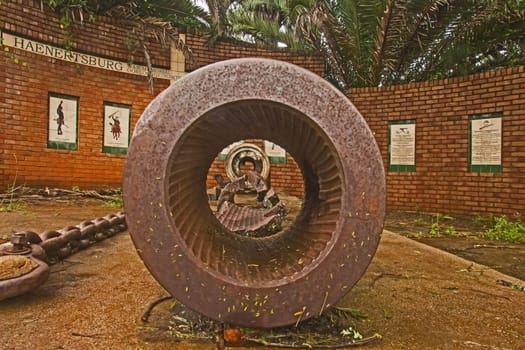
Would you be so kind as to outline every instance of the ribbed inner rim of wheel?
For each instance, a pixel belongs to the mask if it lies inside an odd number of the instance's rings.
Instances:
[[[196,263],[206,266],[208,271],[234,283],[261,286],[275,285],[284,279],[288,282],[313,269],[328,252],[334,241],[342,200],[341,173],[339,159],[326,134],[304,114],[288,106],[276,102],[259,100],[244,100],[220,106],[199,117],[184,133],[175,146],[170,156],[165,193],[170,212],[174,234],[180,234]],[[303,206],[293,225],[282,232],[263,238],[244,237],[229,231],[220,224],[209,208],[205,187],[207,173],[214,158],[226,146],[241,139],[264,139],[277,143],[286,149],[296,161],[302,172],[305,189]]]

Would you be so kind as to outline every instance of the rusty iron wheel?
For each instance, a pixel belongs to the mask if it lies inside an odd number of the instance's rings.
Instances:
[[[189,74],[172,85],[152,101],[136,125],[126,161],[123,187],[125,208],[131,236],[138,252],[147,267],[160,284],[182,303],[208,317],[235,325],[251,327],[274,327],[292,324],[320,314],[343,297],[364,273],[377,248],[385,214],[385,180],[382,159],[373,136],[364,119],[345,96],[320,77],[306,70],[284,62],[265,59],[238,59],[212,64]],[[283,146],[296,161],[303,174],[305,193],[304,204],[293,225],[280,233],[264,238],[242,237],[224,229],[209,208],[205,186],[208,169],[218,153],[226,146],[240,139],[265,139]]]
[[[244,174],[240,168],[245,161],[253,164],[253,171],[255,171],[265,179],[269,178],[270,170],[270,162],[268,157],[261,148],[256,145],[249,143],[243,143],[237,145],[230,149],[224,161],[226,174],[231,181],[233,181]]]

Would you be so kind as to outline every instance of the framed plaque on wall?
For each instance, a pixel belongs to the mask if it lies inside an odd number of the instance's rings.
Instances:
[[[78,121],[79,99],[78,97],[55,93],[49,93],[48,98],[48,148],[71,150],[77,150],[78,146]]]
[[[265,140],[264,143],[264,150],[269,159],[271,163],[279,163],[284,164],[287,162],[286,151],[285,149],[278,145],[270,141]]]
[[[490,113],[488,114],[479,114],[469,116],[469,170],[472,172],[502,172],[502,113]]]
[[[122,154],[126,154],[129,145],[130,133],[131,109],[131,105],[109,102],[105,101],[103,108],[103,153]]]
[[[416,139],[416,124],[415,120],[405,120],[403,121],[392,121],[389,123],[388,138],[388,161],[389,159],[388,165],[389,171],[400,172],[413,172],[416,168],[415,156],[416,150],[415,151]]]

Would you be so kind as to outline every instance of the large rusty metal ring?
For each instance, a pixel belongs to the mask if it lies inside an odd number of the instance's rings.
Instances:
[[[231,181],[233,181],[243,175],[241,167],[245,162],[251,162],[254,168],[253,170],[260,174],[265,179],[269,178],[270,170],[270,162],[268,157],[260,147],[251,143],[243,143],[235,146],[228,152],[224,161],[226,174]]]
[[[373,136],[364,119],[345,96],[317,75],[291,64],[267,59],[238,59],[212,64],[187,75],[162,92],[147,108],[136,126],[127,157],[123,184],[125,208],[132,239],[144,263],[160,284],[183,304],[211,318],[240,326],[257,327],[273,327],[290,324],[320,314],[346,294],[364,273],[377,248],[385,214],[385,183],[382,159]],[[264,139],[279,144],[291,154],[302,171],[305,191],[304,204],[292,227],[272,236],[261,238],[244,237],[228,231],[218,221],[209,208],[205,185],[208,170],[216,155],[226,146],[241,139]]]

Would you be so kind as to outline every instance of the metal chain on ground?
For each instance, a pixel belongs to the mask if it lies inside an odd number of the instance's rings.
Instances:
[[[12,235],[25,243],[18,244],[18,249],[24,249],[31,245],[31,255],[38,259],[45,261],[50,265],[78,251],[86,248],[97,242],[101,241],[118,233],[127,230],[127,226],[124,212],[119,212],[115,214],[110,214],[90,220],[86,220],[75,226],[68,226],[58,230],[47,230],[39,234],[32,231],[23,231],[15,233]],[[4,254],[25,254],[17,250],[14,245],[11,251],[3,251]]]

